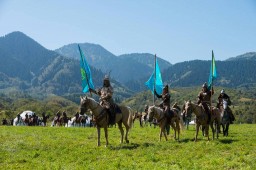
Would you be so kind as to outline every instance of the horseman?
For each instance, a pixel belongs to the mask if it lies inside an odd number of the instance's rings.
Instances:
[[[103,106],[105,110],[109,115],[109,124],[114,125],[115,123],[115,114],[114,109],[115,105],[113,99],[112,100],[113,93],[113,89],[110,83],[108,76],[105,76],[104,80],[103,81],[103,87],[101,88],[97,91],[93,90],[94,89],[89,89],[90,91],[100,96],[100,102],[101,106]]]
[[[168,88],[168,85],[164,85],[166,86],[163,89],[163,91],[161,95],[157,94],[156,90],[154,91],[156,96],[159,98],[162,98],[162,101],[160,105],[159,105],[163,110],[165,114],[168,119],[171,119],[173,115],[173,113],[170,109],[170,96]]]
[[[214,93],[213,86],[210,91],[208,88],[207,82],[206,84],[205,82],[202,86],[202,90],[203,91],[199,92],[198,97],[198,104],[202,104],[203,107],[205,111],[208,116],[208,120],[207,122],[209,125],[211,118],[210,107],[211,101],[211,97]]]
[[[17,122],[20,123],[20,120],[21,116],[19,115],[23,112],[21,112],[17,114]]]
[[[217,105],[218,108],[223,107],[223,100],[226,100],[228,105],[227,110],[228,114],[229,113],[231,121],[231,125],[233,122],[234,120],[235,122],[235,118],[232,112],[232,111],[229,106],[231,105],[231,101],[229,96],[225,93],[224,89],[222,89],[220,94],[218,98],[218,102],[219,101]]]

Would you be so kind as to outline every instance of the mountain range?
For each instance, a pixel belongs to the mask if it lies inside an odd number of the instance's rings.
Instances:
[[[69,96],[74,94],[81,95],[81,80],[79,60],[79,55],[77,43],[66,45],[53,51],[47,49],[28,36],[21,32],[13,32],[0,38],[0,91],[7,91],[15,89],[34,94],[51,94]],[[152,73],[154,65],[154,55],[145,53],[133,53],[116,56],[101,46],[96,44],[82,43],[80,45],[91,68],[93,80],[96,87],[102,86],[102,80],[105,74],[110,74],[112,83],[115,89],[116,98],[118,101],[131,96],[136,92],[147,90],[144,84]],[[223,61],[216,61],[218,77],[214,84],[218,86],[235,87],[256,84],[256,52],[251,52]],[[211,62],[198,60],[186,61],[172,65],[172,64],[158,57],[158,62],[161,69],[163,81],[173,87],[178,87],[199,86],[208,80]]]
[[[90,65],[101,70],[106,73],[110,73],[111,77],[124,84],[128,82],[128,81],[140,79],[152,73],[154,66],[154,55],[146,53],[139,53],[127,54],[116,56],[101,46],[94,44],[84,43],[79,45],[84,52],[87,60]],[[66,45],[56,50],[55,51],[61,55],[69,58],[73,58],[79,60],[80,56],[78,49],[78,44],[72,44]],[[170,63],[158,57],[158,62],[162,71],[172,65]]]

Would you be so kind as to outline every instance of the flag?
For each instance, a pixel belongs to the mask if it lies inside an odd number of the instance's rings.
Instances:
[[[217,74],[215,60],[213,50],[212,53],[212,59],[210,73],[208,83],[208,88],[210,89],[213,83],[213,79],[214,81],[217,77]]]
[[[85,93],[89,91],[89,88],[94,89],[94,85],[92,79],[91,72],[88,64],[85,59],[85,57],[79,45],[78,46],[81,58],[80,61],[81,72],[82,82],[82,91]]]
[[[155,68],[154,72],[152,74],[149,79],[145,84],[151,91],[153,95],[154,93],[154,89],[156,89],[157,94],[161,95],[162,93],[163,87],[163,85],[160,69],[156,58]]]

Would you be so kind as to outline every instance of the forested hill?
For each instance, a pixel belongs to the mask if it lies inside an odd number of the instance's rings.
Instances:
[[[79,61],[74,59],[64,57],[53,51],[48,50],[32,39],[21,32],[14,32],[0,38],[0,92],[6,92],[16,90],[30,93],[30,95],[45,95],[50,94],[59,95],[82,94],[80,67]],[[112,83],[118,93],[115,94],[117,98],[127,97],[131,96],[132,92],[123,87],[120,83],[112,79]],[[104,78],[105,74],[99,70],[91,67],[93,77],[93,81],[96,87],[101,87],[103,78]]]
[[[237,57],[231,58],[225,61],[216,61],[216,65],[218,77],[214,82],[215,86],[234,87],[250,85],[256,85],[256,53],[247,53]],[[187,61],[175,64],[171,66],[167,69],[162,72],[162,78],[164,83],[168,84],[172,87],[182,87],[201,86],[204,82],[208,82],[209,75],[210,71],[211,61],[193,60],[191,61]],[[149,76],[138,80],[130,81],[126,84],[129,88],[135,91],[141,91],[146,90],[144,83],[148,80]]]
[[[132,80],[137,80],[149,75],[152,73],[154,65],[154,55],[146,53],[138,53],[126,54],[117,56],[106,50],[106,49],[99,45],[87,43],[81,43],[80,46],[84,52],[88,61],[88,63],[96,68],[100,69],[105,73],[111,72],[111,74],[115,79],[124,84]],[[80,59],[79,53],[77,49],[77,44],[70,44],[62,47],[56,50],[59,54],[67,57],[72,58]],[[158,57],[158,62],[162,71],[172,65],[170,63]]]
[[[214,82],[216,86],[237,87],[246,84],[251,84],[256,83],[256,60],[243,59],[238,60],[216,61],[217,74],[218,74],[216,81]],[[179,63],[174,65],[168,69],[163,73],[163,79],[170,83],[171,86],[181,86],[183,87],[200,85],[208,81],[210,70],[211,61],[200,61],[194,60],[196,61],[191,61]]]

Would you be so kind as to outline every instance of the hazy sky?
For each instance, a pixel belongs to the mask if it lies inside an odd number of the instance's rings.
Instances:
[[[100,44],[109,51],[116,55],[128,53],[140,53],[145,52],[155,54],[171,63],[175,63],[190,60],[198,59],[207,60],[211,60],[211,50],[214,50],[216,60],[223,60],[248,52],[256,51],[256,0],[147,0],[41,0],[0,0],[0,37],[14,31],[21,31],[35,40],[47,48],[53,50],[71,43],[82,43],[86,42]]]

